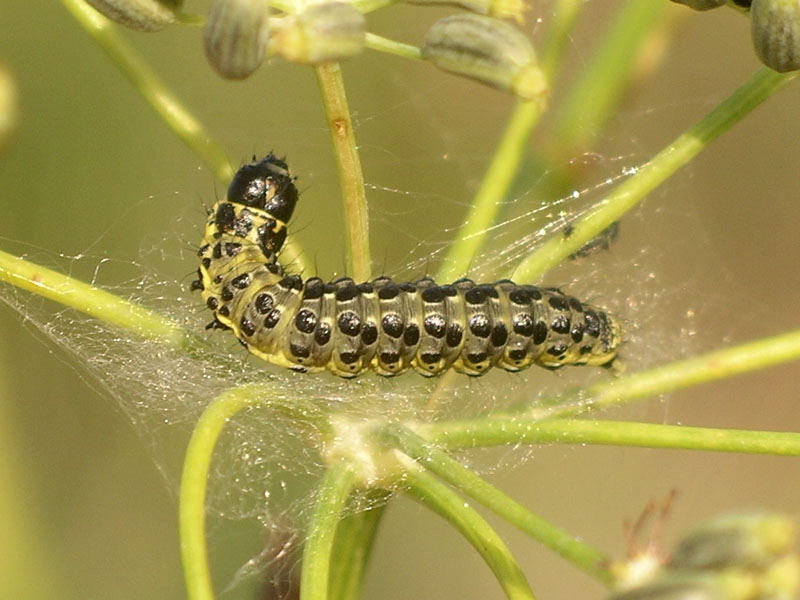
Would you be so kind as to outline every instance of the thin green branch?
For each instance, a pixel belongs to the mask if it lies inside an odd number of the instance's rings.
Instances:
[[[636,70],[636,64],[642,57],[641,49],[651,37],[655,29],[663,20],[663,16],[668,8],[668,3],[649,0],[631,0],[622,7],[605,33],[599,46],[591,54],[590,62],[583,67],[581,77],[574,83],[567,98],[559,106],[559,118],[554,128],[552,140],[557,149],[553,149],[546,155],[552,160],[556,160],[582,146],[603,128],[614,110],[618,105]]]
[[[497,578],[509,600],[533,600],[533,594],[520,568],[500,537],[476,511],[465,502],[463,498],[411,461],[401,484],[409,494],[431,508],[452,524],[480,554]]]
[[[367,32],[365,40],[365,46],[373,50],[382,52],[404,58],[422,60],[422,52],[420,48],[412,45],[400,42],[375,34]]]
[[[368,212],[362,171],[340,67],[337,63],[328,63],[315,67],[318,82],[322,95],[327,121],[331,134],[339,170],[347,238],[347,248],[351,276],[360,281],[366,281],[371,275],[371,260],[370,256]]]
[[[233,174],[232,167],[221,147],[217,144],[198,121],[160,79],[136,51],[119,36],[113,24],[82,0],[61,0],[66,8],[109,57],[113,63],[131,83],[151,107],[175,134],[196,154],[203,160],[219,181],[227,184]]]
[[[605,584],[613,584],[613,577],[606,567],[609,563],[608,558],[586,544],[558,528],[530,511],[462,465],[456,460],[409,429],[400,425],[389,425],[380,432],[385,442],[397,447],[426,469],[437,475],[496,514]],[[511,440],[510,444],[519,443]]]
[[[209,568],[205,532],[205,504],[207,479],[215,445],[223,428],[231,417],[246,407],[260,403],[264,400],[264,387],[236,388],[223,393],[208,406],[199,419],[193,431],[186,453],[180,487],[179,510],[179,525],[180,545],[186,590],[188,600],[213,600],[214,594]]]
[[[575,22],[585,4],[584,0],[557,0],[553,3],[552,16],[546,24],[547,28],[542,44],[541,59],[541,68],[547,79],[551,82],[555,73],[568,41]]]
[[[351,464],[344,460],[329,466],[318,489],[318,496],[314,514],[311,521],[304,549],[300,587],[300,600],[327,600],[329,596],[329,587],[331,576],[331,565],[334,559],[332,554],[336,529],[347,500],[357,481],[356,473]]]
[[[558,235],[551,237],[517,267],[512,276],[516,281],[535,281],[540,279],[545,272],[559,263],[617,220],[671,175],[694,157],[712,141],[735,124],[797,75],[793,74],[779,74],[767,68],[761,68],[746,82],[725,100],[665,148],[648,163],[637,169],[635,173],[618,186],[592,210],[576,222],[569,237]]]
[[[437,275],[438,281],[450,281],[467,273],[473,258],[482,245],[490,227],[494,222],[498,212],[517,173],[526,144],[532,130],[546,107],[546,99],[538,98],[534,100],[519,103],[514,111],[495,151],[462,225],[449,248]]]
[[[652,396],[800,359],[800,329],[668,364],[583,388],[577,391],[553,397],[525,402],[506,411],[469,420],[444,422],[428,425],[421,433],[430,441],[453,447],[459,445],[446,439],[452,434],[466,436],[461,439],[468,447],[473,436],[485,428],[488,436],[497,435],[505,426],[516,431],[507,439],[517,439],[519,428],[533,427],[543,420],[575,415],[612,406],[619,406]]]
[[[330,591],[329,596],[330,600],[358,600],[361,595],[361,586],[374,539],[388,498],[378,489],[378,494],[383,497],[375,499],[377,503],[375,507],[346,516],[339,524],[336,532],[331,569]]]
[[[319,437],[330,436],[330,427],[324,409],[304,399],[288,400],[276,397],[269,385],[254,384],[234,388],[221,394],[209,404],[196,424],[186,451],[180,487],[179,510],[179,529],[181,552],[187,596],[191,600],[212,600],[214,596],[208,563],[208,556],[205,537],[205,504],[208,474],[215,446],[224,427],[234,415],[247,408],[256,406],[273,410],[277,418],[285,418],[307,443],[320,442]]]
[[[481,447],[522,443],[529,444],[552,443],[575,444],[591,444],[727,452],[789,456],[800,456],[800,433],[709,428],[642,423],[569,419],[555,419],[536,422],[532,420],[489,417],[481,420],[437,424],[425,429],[426,436],[433,442],[448,448]]]
[[[528,141],[546,106],[545,100],[539,99],[529,102],[519,102],[511,116],[461,228],[450,247],[438,275],[441,280],[450,280],[465,273],[482,244],[501,207],[518,172]],[[605,115],[617,100],[624,84],[628,81],[637,49],[647,37],[663,11],[662,5],[648,0],[632,0],[623,10],[616,26],[609,31],[594,67],[587,68],[580,85],[583,96],[573,95],[584,103],[593,103],[596,94],[601,94],[605,100],[598,115]],[[554,18],[543,46],[542,66],[546,79],[550,81],[560,60],[567,37],[583,4],[574,0],[561,0],[555,7]],[[595,69],[605,65],[603,78],[595,77]],[[598,118],[589,125],[599,127],[605,120]],[[581,122],[582,131],[586,131],[587,123]],[[581,108],[580,104],[573,102],[573,108]]]
[[[233,176],[233,168],[223,150],[188,109],[154,72],[140,55],[119,36],[115,25],[82,0],[61,0],[66,8],[109,57],[113,63],[130,82],[174,134],[203,161],[222,185],[227,186]],[[283,264],[291,263],[300,272],[310,272],[310,264],[301,247],[294,239],[290,238],[285,241],[281,259]]]
[[[7,253],[0,250],[0,280],[77,310],[85,314],[139,335],[160,341],[174,348],[186,348],[199,341],[176,323],[156,313],[94,286]]]

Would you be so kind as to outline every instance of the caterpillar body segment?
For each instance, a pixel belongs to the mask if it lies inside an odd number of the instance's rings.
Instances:
[[[272,155],[243,166],[234,177],[224,200],[213,206],[199,252],[201,263],[193,288],[202,290],[202,297],[215,316],[215,327],[229,328],[250,351],[268,362],[303,372],[327,370],[341,377],[354,377],[369,369],[388,377],[413,369],[429,377],[451,369],[479,377],[495,366],[515,372],[534,364],[553,369],[567,364],[607,366],[615,359],[620,341],[620,325],[603,310],[580,302],[556,289],[522,285],[506,280],[481,285],[466,278],[441,286],[428,277],[412,282],[396,282],[385,276],[361,284],[345,277],[329,282],[285,274],[277,260],[298,195],[286,163]]]

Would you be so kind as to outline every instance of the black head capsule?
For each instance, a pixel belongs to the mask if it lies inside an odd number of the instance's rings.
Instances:
[[[235,174],[227,190],[227,198],[229,202],[240,204],[258,209],[264,210],[276,219],[286,223],[292,216],[298,197],[298,193],[286,162],[270,154],[261,160],[252,162],[241,167]]]

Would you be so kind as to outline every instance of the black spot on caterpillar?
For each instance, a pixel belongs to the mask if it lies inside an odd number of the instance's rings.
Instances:
[[[553,288],[517,285],[508,279],[482,285],[465,278],[443,286],[426,277],[413,282],[395,282],[385,276],[360,284],[347,277],[328,282],[286,274],[276,260],[286,237],[286,228],[299,196],[286,163],[272,154],[241,167],[233,178],[224,200],[217,202],[210,213],[199,254],[201,262],[193,289],[200,289],[206,305],[214,312],[214,320],[208,327],[229,328],[249,351],[268,362],[302,372],[312,372],[326,369],[341,377],[353,377],[369,369],[387,377],[412,369],[429,377],[451,369],[476,377],[496,366],[514,372],[536,364],[550,369],[569,364],[607,366],[616,358],[621,333],[616,321],[600,309],[581,302]]]

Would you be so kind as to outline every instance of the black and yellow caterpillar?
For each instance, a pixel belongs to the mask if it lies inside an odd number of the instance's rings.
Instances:
[[[465,278],[443,286],[426,277],[407,284],[382,277],[361,284],[344,277],[327,283],[314,276],[304,281],[300,276],[286,274],[276,259],[286,237],[286,228],[299,196],[286,163],[272,154],[241,167],[233,178],[224,200],[217,202],[210,213],[199,254],[202,262],[191,288],[202,290],[202,297],[216,317],[209,327],[231,329],[247,350],[269,362],[304,373],[326,369],[341,377],[353,377],[369,369],[388,377],[413,369],[429,377],[451,369],[474,376],[482,375],[496,365],[512,372],[535,364],[552,369],[566,364],[607,366],[616,358],[621,332],[616,321],[600,309],[582,303],[556,289],[514,284],[509,279],[481,285]]]

